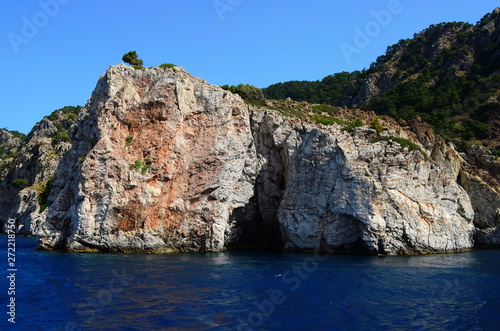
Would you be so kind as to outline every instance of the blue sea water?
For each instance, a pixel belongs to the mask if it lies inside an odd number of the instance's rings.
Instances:
[[[0,236],[4,262],[0,260],[2,275],[1,287],[0,330],[363,330],[500,330],[500,250],[482,250],[459,254],[403,257],[377,257],[369,256],[239,252],[146,255],[144,254],[74,254],[35,251],[36,238],[16,237],[15,324],[8,322],[9,287],[7,257],[7,237]]]

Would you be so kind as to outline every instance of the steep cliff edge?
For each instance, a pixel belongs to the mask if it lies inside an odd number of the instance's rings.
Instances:
[[[462,169],[463,160],[455,151],[433,135],[430,128],[417,125],[404,127],[387,118],[384,122],[386,139],[374,140],[378,132],[367,127],[345,131],[342,125],[323,126],[299,119],[282,117],[275,111],[250,107],[238,96],[191,76],[181,68],[136,70],[123,65],[112,66],[101,78],[91,98],[80,114],[72,136],[72,146],[62,159],[56,172],[49,208],[41,231],[40,248],[79,251],[167,252],[172,251],[214,251],[230,248],[283,248],[289,250],[310,250],[355,251],[390,254],[409,254],[465,251],[473,248],[475,230],[473,204],[464,188],[456,182],[460,174],[471,173]],[[407,138],[418,144],[420,150],[403,146],[391,136]],[[483,227],[492,231],[492,222]],[[359,116],[375,116],[360,111]]]

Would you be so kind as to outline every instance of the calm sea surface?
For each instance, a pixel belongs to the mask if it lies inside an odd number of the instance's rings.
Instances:
[[[1,236],[2,265],[0,330],[256,330],[500,330],[500,250],[482,250],[462,254],[404,257],[380,257],[364,256],[234,252],[195,254],[151,255],[141,254],[71,254],[35,251],[36,239],[16,237],[15,326],[8,322],[9,286],[7,258],[7,236]]]

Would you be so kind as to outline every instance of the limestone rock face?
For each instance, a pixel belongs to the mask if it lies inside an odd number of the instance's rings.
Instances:
[[[277,219],[284,235],[285,249],[315,250],[327,247],[333,250],[346,251],[357,250],[388,254],[405,254],[460,251],[471,249],[473,245],[472,237],[474,229],[472,222],[474,214],[467,193],[453,179],[446,168],[437,163],[425,161],[424,157],[419,151],[410,151],[391,141],[371,143],[376,131],[365,128],[359,128],[350,133],[343,132],[338,125],[323,130],[301,123],[294,125],[270,112],[256,112],[254,122],[261,122],[260,128],[274,128],[270,134],[281,155],[281,168],[286,182],[277,214]]]
[[[11,133],[4,129],[0,129],[0,145],[9,150],[13,149],[17,149],[21,144],[21,140],[13,136]]]
[[[462,168],[459,175],[459,182],[467,192],[472,202],[472,206],[475,212],[474,224],[476,225],[475,242],[476,246],[489,247],[500,247],[500,185],[499,181],[489,175],[487,170],[478,168],[468,164],[463,164]]]
[[[442,165],[448,172],[450,177],[455,179],[463,187],[469,196],[474,213],[474,224],[476,228],[474,244],[480,247],[500,247],[500,160],[492,156],[490,152],[479,146],[472,146],[464,153],[459,154],[452,146],[448,146],[442,137],[434,134],[429,125],[417,118],[407,123],[410,129],[415,135],[412,139],[420,142],[425,151],[436,161]],[[402,131],[397,135],[405,135]]]
[[[153,251],[221,251],[229,240],[235,240],[234,225],[229,221],[232,210],[243,206],[253,196],[253,188],[259,165],[250,130],[248,108],[239,97],[191,76],[181,68],[138,70],[122,65],[111,67],[99,81],[90,101],[80,118],[72,153],[62,162],[66,165],[59,169],[57,176],[61,192],[48,213],[48,237],[42,238],[42,247],[63,247],[70,250]]]
[[[236,95],[191,76],[181,68],[136,70],[124,65],[112,66],[100,79],[89,101],[80,114],[72,134],[72,146],[59,163],[45,220],[39,228],[40,248],[79,251],[167,252],[174,251],[216,251],[228,248],[276,248],[288,250],[306,250],[360,251],[375,254],[409,254],[469,251],[474,245],[474,239],[496,241],[490,212],[475,218],[476,203],[469,198],[475,180],[462,166],[465,161],[440,138],[435,137],[427,126],[417,121],[404,127],[388,120],[383,134],[406,138],[416,143],[424,151],[411,150],[394,141],[372,141],[378,133],[366,126],[345,132],[341,125],[324,126],[293,118],[286,118],[271,110],[252,108]],[[485,186],[481,184],[477,195],[484,196]],[[480,224],[485,231],[478,234],[476,230]]]
[[[70,142],[56,141],[51,137],[58,131],[53,122],[44,118],[28,136],[24,144],[16,143],[17,148],[20,148],[18,156],[10,161],[0,173],[0,189],[2,193],[0,197],[0,222],[2,230],[10,219],[14,219],[17,233],[23,235],[38,235],[45,220],[44,207],[39,204],[46,204],[46,198],[40,198],[48,188],[61,159],[71,146]],[[25,180],[25,185],[21,186],[12,184],[17,180]]]

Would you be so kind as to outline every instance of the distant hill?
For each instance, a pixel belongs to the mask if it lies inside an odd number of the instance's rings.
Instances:
[[[433,126],[435,130],[457,145],[460,150],[472,143],[481,144],[488,148],[495,154],[500,156],[500,7],[486,15],[475,25],[461,22],[444,23],[436,24],[417,34],[411,39],[400,40],[397,44],[389,46],[385,54],[379,57],[367,70],[334,74],[317,81],[294,81],[274,84],[262,90],[267,99],[285,99],[289,97],[294,100],[364,109],[406,120],[419,116]]]

